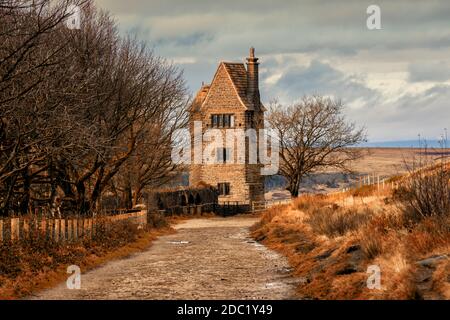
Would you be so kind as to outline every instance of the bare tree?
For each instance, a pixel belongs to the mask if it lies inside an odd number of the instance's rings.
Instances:
[[[348,164],[362,156],[362,150],[351,147],[365,141],[365,128],[356,128],[355,124],[347,122],[343,114],[343,104],[338,100],[316,96],[303,98],[299,103],[286,107],[274,102],[269,108],[267,119],[269,126],[273,129],[280,139],[280,164],[279,173],[288,180],[288,189],[293,196],[298,196],[301,181],[304,176],[318,169],[328,167],[335,167],[344,170],[348,170]]]
[[[78,212],[94,211],[101,196],[113,182],[115,176],[122,173],[125,167],[141,168],[135,188],[138,199],[143,187],[168,179],[172,168],[167,161],[167,151],[170,134],[179,127],[186,112],[187,96],[181,72],[134,39],[120,37],[116,23],[107,12],[97,10],[92,0],[55,2],[60,6],[51,7],[52,0],[34,1],[30,7],[25,6],[26,1],[0,1],[0,215],[32,211],[34,203],[44,203],[55,212],[59,211],[55,204],[67,205]],[[65,26],[68,5],[81,4],[82,17],[80,30],[71,30]],[[146,148],[159,151],[151,153]]]
[[[4,214],[12,203],[14,211],[27,211],[30,198],[31,185],[35,175],[42,172],[41,165],[45,165],[46,150],[43,146],[50,146],[55,139],[59,139],[62,135],[55,134],[55,121],[51,121],[51,111],[56,111],[58,103],[53,99],[49,99],[49,90],[55,82],[59,63],[63,57],[61,52],[65,45],[65,38],[60,36],[65,21],[69,14],[68,9],[71,4],[81,5],[83,1],[73,1],[67,0],[55,2],[48,0],[27,1],[23,0],[1,0],[0,5],[0,164],[0,213]]]

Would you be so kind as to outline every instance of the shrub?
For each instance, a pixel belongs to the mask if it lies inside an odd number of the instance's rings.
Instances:
[[[165,215],[160,213],[149,213],[147,217],[147,219],[148,227],[153,228],[160,228],[167,227],[169,224]]]
[[[405,244],[409,252],[416,254],[427,254],[440,247],[444,248],[450,246],[450,219],[444,219],[440,217],[432,217],[423,219],[420,224],[417,224],[416,228],[409,233],[406,239]]]
[[[327,201],[327,197],[328,196],[319,194],[315,195],[306,194],[298,198],[294,201],[294,207],[295,207],[299,210],[301,210],[307,212],[311,212],[311,211],[324,206],[333,204],[328,199]]]
[[[370,228],[365,228],[362,233],[362,236],[360,240],[361,249],[367,259],[372,260],[383,252],[383,244],[382,233],[374,229]]]
[[[450,171],[446,166],[441,165],[432,170],[421,170],[411,173],[409,177],[403,185],[394,193],[394,197],[402,204],[403,210],[409,219],[419,221],[426,217],[441,216],[450,216]]]
[[[355,209],[347,209],[345,210],[341,208],[337,209],[330,207],[321,207],[323,208],[316,209],[311,213],[306,221],[312,228],[314,232],[332,237],[345,235],[347,232],[356,230],[363,225],[369,220],[373,213],[370,209],[364,209],[361,213]]]

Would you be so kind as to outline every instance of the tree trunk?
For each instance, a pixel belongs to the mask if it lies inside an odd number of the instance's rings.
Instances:
[[[291,194],[292,197],[298,197],[301,179],[300,177],[292,177],[289,183],[288,190]]]
[[[132,208],[133,204],[132,189],[131,184],[128,180],[128,182],[125,187],[124,194],[124,200],[123,205],[124,203],[125,208],[129,209]]]
[[[91,195],[90,202],[90,208],[93,212],[96,208],[96,204],[102,190],[102,185],[101,185],[103,180],[104,174],[105,171],[104,166],[101,166],[97,178],[97,180],[94,186],[94,188]]]

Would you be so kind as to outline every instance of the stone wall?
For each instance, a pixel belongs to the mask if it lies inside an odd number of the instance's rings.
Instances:
[[[236,201],[246,203],[253,201],[260,201],[264,199],[264,178],[260,174],[261,165],[253,164],[237,164],[236,152],[235,152],[233,162],[228,164],[208,164],[204,165],[192,164],[190,168],[190,185],[195,186],[201,183],[205,183],[210,185],[216,187],[218,183],[230,182],[230,195],[219,197],[219,201]],[[221,64],[212,83],[205,101],[201,109],[191,113],[190,124],[191,134],[193,134],[193,121],[202,121],[202,131],[211,128],[211,114],[222,114],[231,113],[235,115],[234,128],[245,130],[248,128],[246,122],[246,107],[242,104],[230,78],[223,64]],[[254,129],[263,128],[263,113],[258,111],[255,115],[257,127]],[[203,140],[203,151],[209,142]],[[248,151],[248,141],[245,144],[246,154]],[[224,138],[226,129],[221,129]],[[212,156],[217,157],[214,153]]]

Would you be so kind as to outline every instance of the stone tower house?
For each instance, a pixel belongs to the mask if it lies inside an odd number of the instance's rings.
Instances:
[[[242,204],[249,204],[253,201],[259,201],[264,200],[264,178],[261,174],[262,165],[257,161],[249,161],[249,138],[245,138],[241,144],[245,146],[245,161],[238,161],[238,152],[228,146],[225,137],[230,130],[246,132],[247,129],[254,129],[258,136],[259,129],[264,129],[264,113],[265,109],[260,100],[258,73],[258,59],[254,54],[254,48],[251,48],[246,64],[239,62],[220,62],[211,84],[203,84],[196,96],[190,108],[190,128],[193,150],[196,144],[203,151],[201,156],[192,154],[193,163],[190,168],[189,182],[192,187],[203,183],[219,188],[219,202],[236,201]],[[204,154],[205,149],[208,143],[194,135],[194,131],[198,132],[201,127],[201,137],[204,137],[205,130],[212,129],[220,130],[223,134],[224,148],[213,148],[211,156],[220,160],[209,163]],[[233,141],[233,147],[236,148],[239,142]]]

